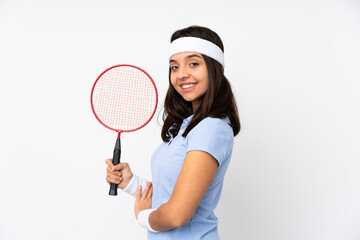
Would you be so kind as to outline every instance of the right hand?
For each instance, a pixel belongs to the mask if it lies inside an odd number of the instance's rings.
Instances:
[[[112,162],[112,159],[108,159],[105,161],[107,165],[107,175],[106,180],[109,184],[112,183],[118,184],[118,188],[122,189],[126,187],[132,178],[133,174],[128,163],[124,163],[124,162],[117,164],[119,165],[114,166]]]

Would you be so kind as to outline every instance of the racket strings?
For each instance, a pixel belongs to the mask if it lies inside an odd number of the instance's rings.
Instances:
[[[93,106],[97,116],[104,124],[114,129],[123,131],[136,129],[144,124],[151,117],[156,106],[157,99],[156,90],[153,83],[145,73],[135,68],[123,66],[114,68],[104,73],[98,80],[94,89],[93,96]]]

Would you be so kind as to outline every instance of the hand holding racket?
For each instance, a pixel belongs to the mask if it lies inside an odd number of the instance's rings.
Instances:
[[[91,104],[92,110],[96,118],[101,124],[107,128],[117,132],[117,138],[113,154],[113,164],[116,165],[120,163],[121,150],[120,135],[123,132],[130,132],[135,131],[145,126],[152,118],[156,110],[158,98],[156,86],[150,75],[140,68],[135,66],[123,64],[111,67],[102,72],[95,82],[91,91]],[[109,195],[117,195],[117,184],[111,183],[110,188]]]

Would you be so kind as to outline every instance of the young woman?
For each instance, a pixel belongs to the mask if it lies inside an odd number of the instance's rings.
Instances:
[[[218,220],[214,214],[214,210],[219,201],[226,171],[230,161],[233,147],[233,140],[240,130],[240,124],[236,105],[230,85],[224,74],[224,48],[220,37],[213,31],[204,27],[192,26],[177,31],[172,35],[169,56],[169,87],[165,100],[163,118],[164,122],[161,134],[163,141],[153,154],[151,164],[153,183],[133,174],[128,164],[124,163],[114,166],[110,158],[106,160],[107,166],[107,183],[115,183],[124,191],[136,197],[135,204],[135,214],[140,225],[149,230],[148,239],[209,239],[214,240],[219,239],[217,228]]]

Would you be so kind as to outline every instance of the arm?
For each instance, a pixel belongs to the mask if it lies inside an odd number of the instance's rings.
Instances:
[[[150,214],[149,221],[151,228],[158,231],[165,231],[180,227],[191,219],[201,200],[215,176],[218,167],[218,163],[215,158],[210,155],[209,153],[201,151],[189,151],[186,156],[185,160],[172,194],[169,201],[161,206]]]

